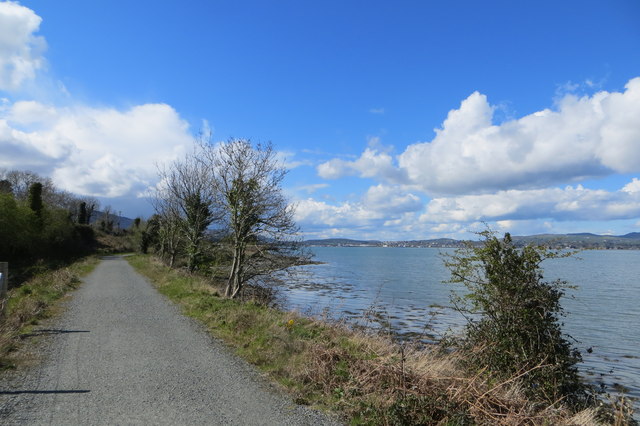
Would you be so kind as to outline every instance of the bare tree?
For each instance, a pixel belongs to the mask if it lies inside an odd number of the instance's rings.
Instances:
[[[39,175],[31,171],[9,170],[0,170],[0,178],[8,182],[16,199],[21,200],[27,200],[29,195],[29,189],[31,185],[38,182],[42,184],[42,198],[45,203],[50,204],[56,190],[51,179]]]
[[[187,259],[187,267],[190,272],[195,271],[202,249],[202,242],[205,231],[215,218],[214,203],[215,197],[211,171],[197,157],[196,152],[188,155],[181,161],[177,161],[166,167],[160,169],[161,188],[156,192],[156,211],[162,219],[162,228],[166,235],[168,244],[176,242],[175,238],[175,231],[179,230],[184,240]]]
[[[226,297],[235,298],[241,291],[245,283],[252,279],[290,266],[295,260],[297,245],[295,240],[299,230],[293,219],[294,211],[283,195],[281,185],[287,171],[277,158],[276,153],[270,143],[253,145],[250,141],[241,139],[232,139],[227,142],[217,145],[201,143],[202,152],[198,158],[207,170],[213,171],[216,200],[216,206],[219,210],[219,222],[226,230],[228,235],[226,247],[231,251],[233,259],[225,292]]]

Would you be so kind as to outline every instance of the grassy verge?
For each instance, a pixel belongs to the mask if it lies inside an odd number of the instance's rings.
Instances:
[[[436,347],[431,350],[417,350],[397,345],[381,337],[368,335],[339,326],[266,307],[255,303],[244,303],[219,297],[221,291],[201,277],[188,275],[168,268],[148,256],[139,255],[126,258],[138,271],[149,278],[159,291],[181,306],[184,313],[204,323],[213,335],[225,341],[239,355],[257,366],[289,391],[297,403],[306,404],[339,413],[352,424],[595,424],[595,412],[589,409],[574,415],[560,405],[541,406],[526,399],[518,387],[518,377],[499,382],[487,381],[482,373],[470,378],[462,372],[455,354],[448,354]]]
[[[0,320],[0,369],[14,368],[21,360],[18,350],[21,346],[21,337],[29,333],[33,327],[38,324],[41,320],[51,316],[56,310],[56,302],[68,292],[79,286],[81,277],[89,273],[100,261],[94,257],[88,257],[70,265],[53,270],[39,272],[19,287],[11,289],[8,293],[6,316]]]

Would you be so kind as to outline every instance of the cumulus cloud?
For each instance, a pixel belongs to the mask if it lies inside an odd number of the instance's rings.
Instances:
[[[629,193],[640,193],[640,180],[637,178],[633,178],[631,182],[625,185],[621,190],[622,191]]]
[[[315,233],[319,231],[321,236],[330,236],[326,230],[332,229],[340,235],[345,236],[351,235],[357,238],[369,235],[373,238],[382,238],[385,234],[390,239],[398,239],[398,231],[410,231],[412,226],[422,226],[417,220],[417,212],[424,208],[423,202],[416,195],[403,191],[400,187],[377,185],[371,187],[360,200],[350,201],[334,204],[309,198],[296,203],[296,220],[306,232]]]
[[[531,190],[515,190],[499,191],[493,194],[469,195],[454,197],[433,198],[428,204],[426,211],[420,218],[423,222],[446,223],[452,222],[493,221],[523,220],[547,218],[555,220],[608,220],[631,219],[640,216],[640,183],[635,179],[619,191],[612,191],[586,189],[580,185],[561,188],[550,188]]]
[[[493,107],[488,103],[486,97],[476,92],[463,101],[459,109],[450,112],[441,129],[436,130],[436,137],[430,142],[411,145],[399,158],[399,166],[406,171],[413,182],[428,192],[439,194],[460,194],[516,188],[537,188],[565,181],[577,180],[591,176],[640,171],[640,121],[634,118],[640,116],[640,77],[628,82],[624,93],[599,92],[590,97],[565,96],[559,103],[557,111],[545,110],[498,125],[492,125]]]
[[[136,106],[124,111],[108,108],[94,108],[82,106],[58,108],[33,101],[15,103],[0,115],[0,149],[9,154],[0,158],[0,167],[32,170],[52,177],[58,186],[74,193],[108,197],[129,196],[141,193],[156,180],[156,164],[172,160],[182,155],[192,144],[192,138],[188,131],[188,125],[173,108],[165,104],[148,104]]]
[[[365,178],[378,178],[390,183],[402,183],[406,181],[406,175],[404,171],[395,167],[393,158],[390,154],[380,151],[376,148],[368,147],[359,158],[353,161],[349,161],[336,158],[321,164],[316,168],[319,176],[326,179],[337,179],[346,176],[356,175]]]
[[[31,10],[14,2],[0,2],[0,90],[18,90],[25,81],[34,78],[37,70],[43,67],[45,62],[42,54],[46,48],[44,38],[34,35],[38,30],[42,19]]]
[[[409,212],[414,212],[423,208],[423,204],[419,197],[413,194],[399,191],[397,187],[387,186],[381,184],[379,185],[370,187],[363,198],[363,204],[367,209],[381,213],[385,215],[394,215]]]
[[[369,146],[356,161],[333,159],[320,165],[317,169],[319,176],[326,179],[334,179],[351,175],[378,179],[383,182],[408,184],[430,195],[454,195],[486,193],[501,190],[542,188],[565,182],[577,182],[588,177],[640,171],[640,104],[640,77],[628,81],[623,92],[599,92],[589,96],[578,97],[568,93],[558,100],[556,110],[547,109],[497,125],[492,123],[496,107],[490,105],[485,95],[475,92],[462,102],[459,108],[450,112],[433,140],[410,145],[397,158]]]

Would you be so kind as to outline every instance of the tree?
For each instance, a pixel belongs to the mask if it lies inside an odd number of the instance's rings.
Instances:
[[[88,224],[87,213],[87,206],[86,202],[82,201],[79,206],[78,219],[78,224],[85,225],[83,224]]]
[[[467,317],[466,331],[458,343],[464,354],[467,367],[479,371],[486,371],[492,378],[506,380],[519,375],[528,396],[552,402],[562,399],[572,404],[585,403],[589,395],[588,388],[581,381],[576,365],[581,359],[580,353],[574,349],[562,333],[560,321],[563,311],[560,301],[567,283],[560,280],[544,282],[540,265],[545,259],[563,257],[568,255],[535,246],[515,247],[508,232],[501,241],[489,231],[479,233],[485,239],[482,246],[470,245],[445,258],[445,263],[451,273],[450,282],[464,284],[469,293],[461,297],[457,295],[452,298],[454,306]]]
[[[179,241],[176,231],[180,231],[184,244],[187,257],[187,267],[190,272],[194,271],[200,259],[203,239],[205,231],[215,218],[214,202],[215,196],[211,170],[207,168],[205,164],[197,158],[197,153],[193,153],[186,156],[183,160],[172,163],[169,167],[160,170],[161,185],[157,191],[154,203],[156,212],[159,216],[164,239],[171,254],[172,264],[175,256]]]
[[[5,261],[14,262],[20,260],[21,257],[26,257],[30,256],[32,249],[32,245],[34,238],[38,236],[34,228],[35,220],[34,212],[22,203],[17,202],[12,194],[0,193],[0,260]]]
[[[173,216],[177,211],[173,209],[168,209],[164,210],[156,210],[157,212],[151,219],[149,232],[151,232],[159,247],[160,257],[168,263],[170,268],[174,267],[175,261],[178,255],[181,251],[184,244],[184,240],[179,225],[180,220],[179,216]]]
[[[214,185],[216,197],[216,206],[219,210],[219,221],[228,236],[225,246],[231,251],[232,262],[225,292],[225,297],[234,298],[241,292],[245,283],[254,278],[266,275],[289,266],[298,259],[294,255],[299,254],[296,239],[298,229],[293,219],[294,210],[283,195],[281,185],[287,171],[278,160],[272,145],[253,145],[250,141],[241,139],[232,139],[227,142],[216,145],[205,143],[201,145],[202,153],[199,157],[203,165],[214,173]]]
[[[30,209],[35,213],[38,218],[41,218],[42,214],[43,206],[42,194],[43,186],[40,182],[35,182],[29,187],[28,204]]]
[[[0,181],[0,195],[1,193],[8,194],[12,194],[13,192],[12,186],[11,182],[5,179],[1,180]]]
[[[110,205],[106,205],[104,209],[101,217],[99,221],[100,230],[107,233],[112,233],[113,231],[115,215],[111,211],[112,209]]]

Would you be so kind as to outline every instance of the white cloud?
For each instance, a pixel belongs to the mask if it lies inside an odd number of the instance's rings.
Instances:
[[[371,114],[382,115],[385,113],[385,109],[383,108],[371,108],[369,111]]]
[[[607,220],[632,219],[640,216],[640,191],[630,191],[629,187],[637,185],[635,178],[632,182],[619,191],[611,192],[603,190],[586,189],[579,185],[575,187],[538,189],[534,190],[515,190],[499,191],[493,194],[471,195],[452,197],[434,198],[428,203],[426,213],[419,218],[424,222],[445,223],[453,222],[462,223],[477,221],[506,221],[550,218],[556,220]]]
[[[461,225],[457,223],[442,223],[431,227],[430,229],[432,232],[439,233],[447,233],[458,232],[462,229],[462,225]]]
[[[621,190],[625,192],[632,193],[640,193],[640,180],[637,178],[633,178],[631,182],[625,185]]]
[[[406,174],[401,170],[395,167],[393,158],[388,152],[382,152],[375,148],[367,147],[359,158],[354,161],[348,161],[336,158],[321,164],[316,168],[319,176],[326,179],[337,179],[345,176],[356,175],[365,178],[379,178],[389,183],[402,183],[406,181]]]
[[[300,186],[295,189],[306,192],[307,194],[311,194],[321,189],[329,187],[329,184],[323,183],[319,183],[321,184],[313,184]]]
[[[423,208],[423,203],[417,196],[404,192],[400,188],[378,185],[370,188],[360,201],[343,202],[337,205],[333,205],[323,201],[318,201],[310,198],[298,202],[296,206],[296,220],[304,226],[316,226],[323,225],[331,227],[366,226],[384,226],[397,225],[393,220],[406,219],[405,215],[413,213]]]
[[[640,121],[634,118],[640,116],[640,77],[629,82],[624,93],[599,92],[590,97],[577,98],[569,94],[559,102],[558,111],[544,110],[498,126],[492,124],[493,107],[489,105],[485,96],[476,92],[464,101],[459,109],[450,112],[441,129],[436,130],[437,136],[430,142],[411,145],[399,158],[399,166],[406,170],[411,180],[427,192],[439,194],[461,194],[513,188],[534,188],[569,180],[578,180],[588,176],[603,175],[619,172],[640,171]]]
[[[368,209],[387,215],[395,215],[408,212],[413,212],[423,209],[423,204],[419,197],[410,193],[405,193],[397,187],[386,186],[380,185],[370,187],[363,198],[363,205]]]
[[[30,101],[16,103],[0,116],[0,149],[5,153],[0,160],[0,167],[32,170],[52,177],[58,186],[75,193],[109,197],[130,196],[141,193],[156,181],[156,164],[172,160],[182,155],[192,144],[192,138],[188,131],[188,125],[173,108],[165,104],[148,104],[136,106],[125,111],[107,108],[95,108],[80,106],[69,108],[59,108]]]
[[[337,205],[332,205],[325,202],[312,199],[306,199],[296,203],[295,217],[297,222],[301,224],[305,228],[313,228],[318,226],[325,227],[337,227],[362,226],[367,224],[370,220],[375,218],[371,213],[366,211],[361,205],[347,202]]]
[[[307,160],[293,160],[295,153],[288,151],[277,151],[276,156],[277,160],[286,168],[290,170],[303,166],[310,166],[312,165],[311,161]]]
[[[577,97],[569,93],[557,101],[557,110],[547,109],[497,125],[492,123],[496,107],[489,104],[485,95],[475,92],[462,102],[460,108],[451,110],[433,140],[410,145],[396,158],[369,145],[356,161],[333,159],[320,165],[317,170],[320,178],[335,179],[350,175],[378,179],[383,182],[409,185],[431,195],[455,195],[492,192],[497,190],[542,188],[564,182],[577,182],[588,177],[640,171],[640,77],[629,80],[623,92],[598,92],[591,96]]]
[[[25,81],[34,78],[37,70],[42,68],[45,62],[42,54],[47,47],[44,38],[34,35],[38,30],[42,19],[31,10],[14,2],[0,2],[0,90],[18,90]]]

